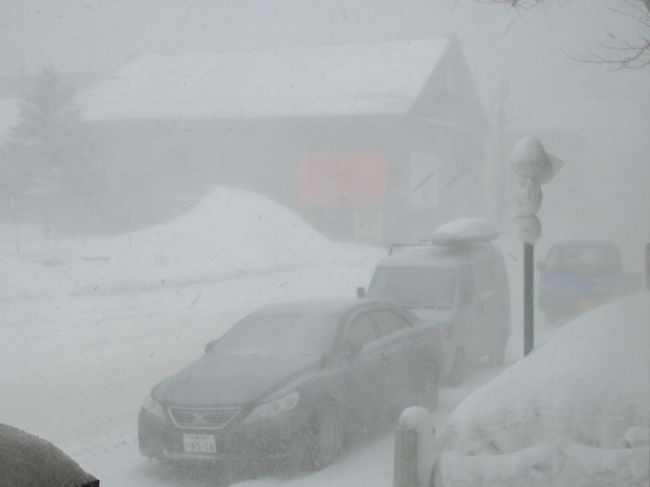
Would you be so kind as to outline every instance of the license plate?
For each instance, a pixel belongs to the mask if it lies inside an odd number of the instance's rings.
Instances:
[[[214,435],[200,434],[183,434],[183,444],[185,452],[190,453],[216,453],[216,444]]]

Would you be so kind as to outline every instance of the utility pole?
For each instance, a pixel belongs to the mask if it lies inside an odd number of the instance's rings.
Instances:
[[[534,348],[534,246],[542,234],[541,223],[537,215],[541,207],[543,197],[541,185],[551,180],[563,164],[563,162],[545,151],[543,145],[536,139],[529,137],[525,137],[518,142],[513,151],[511,159],[512,168],[520,182],[520,193],[517,199],[517,208],[516,221],[523,246],[524,334],[524,356],[528,355]]]

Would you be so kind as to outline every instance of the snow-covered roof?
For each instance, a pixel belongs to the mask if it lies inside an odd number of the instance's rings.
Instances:
[[[254,51],[142,56],[118,69],[108,80],[80,96],[79,100],[88,119],[148,119],[217,118],[387,114],[406,113],[420,93],[426,81],[438,64],[449,44],[448,39],[429,38],[370,43],[259,50]]]

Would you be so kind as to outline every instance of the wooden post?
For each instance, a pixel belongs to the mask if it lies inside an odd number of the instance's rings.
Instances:
[[[418,444],[417,433],[416,429],[400,425],[397,430],[395,438],[394,463],[394,476],[393,487],[418,487],[418,469],[417,465],[418,453],[417,448]]]
[[[435,440],[435,430],[429,412],[424,408],[415,406],[405,409],[400,417],[395,439],[393,487],[428,487],[428,481],[431,476],[436,454],[434,446]]]

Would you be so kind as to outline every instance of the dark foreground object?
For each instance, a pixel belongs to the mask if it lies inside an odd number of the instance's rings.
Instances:
[[[74,460],[50,443],[11,426],[0,424],[0,487],[99,487],[100,481],[81,469]]]

